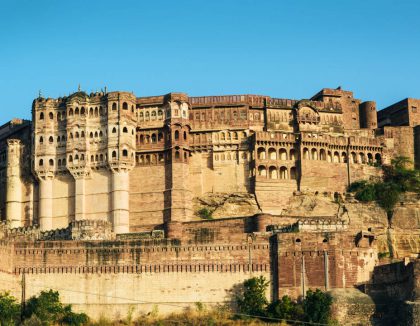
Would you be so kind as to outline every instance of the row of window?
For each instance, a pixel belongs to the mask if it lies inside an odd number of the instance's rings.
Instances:
[[[279,168],[272,166],[268,167],[260,165],[259,167],[258,165],[258,176],[263,177],[265,177],[271,179],[282,179],[286,180],[288,179],[295,180],[296,178],[296,167],[291,167],[289,170],[287,167],[283,166]]]
[[[303,150],[303,160],[325,160],[329,162],[340,163],[347,163],[347,153],[345,152],[334,151],[334,152],[323,149],[318,150],[314,148],[310,149],[305,147]],[[274,160],[296,160],[296,154],[295,149],[291,149],[288,151],[282,147],[278,152],[275,148],[269,148],[268,151],[265,148],[261,147],[257,149],[257,156],[259,160],[263,160],[267,159]],[[382,159],[381,154],[377,153],[376,154],[368,153],[366,154],[362,152],[358,153],[354,152],[350,152],[350,163],[374,163],[381,164]]]

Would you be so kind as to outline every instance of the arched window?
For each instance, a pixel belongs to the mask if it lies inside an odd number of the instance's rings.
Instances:
[[[308,148],[304,148],[303,151],[303,159],[308,160],[309,160],[309,152]]]
[[[43,159],[40,159],[39,162],[39,166],[43,166]]]
[[[187,140],[187,134],[185,130],[183,133],[183,139],[186,140]]]
[[[98,117],[99,115],[98,107],[95,107],[95,109],[94,113],[95,117]]]
[[[90,135],[89,135],[92,140],[94,136],[93,132],[90,132]]]
[[[162,110],[158,110],[158,120],[162,120],[163,118],[163,114]]]
[[[280,160],[287,160],[287,150],[283,148],[282,147],[279,151],[279,156]]]
[[[177,129],[175,132],[175,140],[178,140],[179,138],[179,132]]]
[[[268,156],[270,160],[276,160],[277,158],[277,154],[276,149],[272,148],[269,148],[268,151]]]
[[[324,149],[320,149],[319,156],[320,156],[320,160],[326,160],[326,153]]]
[[[53,143],[54,140],[52,136],[50,136],[49,139],[49,143]]]
[[[73,158],[72,155],[69,155],[68,161],[70,162],[68,163],[72,163],[73,162]]]
[[[280,179],[288,179],[288,171],[286,167],[282,166],[281,168],[280,166]]]
[[[114,102],[112,105],[112,110],[117,110],[117,103]]]
[[[127,127],[124,127],[123,129],[123,133],[128,133],[128,131]]]
[[[147,111],[146,110],[145,116],[145,120],[148,121],[149,121],[150,113]]]
[[[143,144],[144,142],[144,135],[140,135],[140,143]]]
[[[93,109],[92,106],[89,110],[89,116],[91,116],[92,118],[93,114]]]
[[[289,155],[290,159],[291,160],[296,160],[296,156],[295,151],[296,150],[292,149],[290,151],[290,157]]]
[[[90,162],[94,162],[94,155],[91,155],[90,160]]]
[[[66,166],[66,159],[63,159],[62,162],[62,166]]]
[[[84,154],[81,154],[81,158],[80,156],[81,161],[84,161],[85,157]]]
[[[122,108],[124,109],[122,110],[128,110],[128,106],[127,102],[123,102]]]
[[[103,132],[101,130],[99,133],[99,137],[103,137]]]
[[[179,151],[176,151],[175,154],[175,159],[179,159],[180,158],[180,154]]]
[[[116,129],[115,126],[112,130],[112,133],[116,133]]]
[[[71,107],[69,110],[69,114],[67,115],[72,116],[73,116],[73,110]]]
[[[61,159],[58,159],[58,167],[61,167],[62,164]]]
[[[81,115],[85,115],[85,108],[83,107],[81,107],[80,115],[81,113]]]
[[[54,116],[52,112],[50,112],[49,115],[49,119],[52,120],[54,119]]]
[[[124,149],[122,152],[123,157],[128,157],[128,150]]]
[[[264,177],[268,176],[267,175],[267,172],[265,166],[259,166],[258,169],[258,175]]]
[[[365,163],[365,157],[364,153],[360,152],[359,155],[359,157],[358,162],[362,164]]]
[[[346,152],[342,152],[341,157],[341,162],[343,163],[347,163],[347,156]]]
[[[49,166],[52,166],[50,167],[54,166],[54,161],[55,160],[51,159],[49,161]]]
[[[151,114],[151,120],[153,120],[151,121],[156,120],[156,111],[152,111]]]
[[[113,151],[112,153],[112,157],[113,159],[117,158],[117,154],[116,151]]]
[[[102,163],[104,158],[103,154],[100,154],[100,160]]]
[[[373,155],[370,153],[367,154],[368,162],[369,163],[373,163]]]
[[[339,163],[340,161],[340,157],[338,152],[334,152],[333,158],[333,162],[335,163]]]
[[[75,115],[79,115],[79,109],[77,106],[75,110]]]
[[[163,133],[160,132],[158,135],[158,141],[161,141],[163,138]]]
[[[139,115],[140,120],[143,120],[144,119],[144,115],[143,112],[140,112]]]
[[[74,158],[75,161],[78,161],[79,159],[79,157],[77,153]]]
[[[222,132],[221,135],[221,140],[225,140],[225,133]]]
[[[154,143],[158,142],[157,141],[157,139],[156,134],[152,134],[151,138],[151,142]]]
[[[381,156],[378,152],[376,155],[375,153],[375,159],[376,163],[380,165],[381,163],[382,165],[382,161]]]
[[[318,158],[318,153],[316,149],[314,148],[312,149],[311,150],[311,159],[313,160],[317,160]]]
[[[278,177],[277,168],[274,166],[270,166],[269,171],[269,175],[270,179],[278,179]]]
[[[44,120],[44,114],[45,113],[41,112],[39,118],[40,120]]]
[[[258,148],[257,153],[257,155],[258,159],[262,160],[266,159],[266,155],[265,148],[262,147]]]
[[[39,142],[42,146],[43,142],[43,138],[42,135],[39,139]]]
[[[85,136],[85,135],[84,131],[81,131],[81,138],[84,138]]]

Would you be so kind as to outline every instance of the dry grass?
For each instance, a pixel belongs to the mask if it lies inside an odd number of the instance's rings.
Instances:
[[[131,326],[176,326],[180,325],[193,326],[199,325],[200,326],[234,326],[232,325],[239,326],[244,325],[249,326],[276,325],[272,323],[269,324],[256,319],[242,320],[235,320],[231,312],[226,308],[222,306],[209,310],[202,306],[198,306],[196,310],[189,309],[180,313],[174,313],[164,316],[160,316],[156,310],[148,314],[132,320],[129,316],[124,320],[116,321],[112,321],[102,318],[96,322],[92,322],[89,326],[120,326],[124,325]],[[280,325],[287,325],[285,324],[277,324]]]

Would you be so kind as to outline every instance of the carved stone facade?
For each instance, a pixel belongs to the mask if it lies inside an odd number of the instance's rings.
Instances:
[[[388,163],[395,155],[405,155],[414,161],[416,144],[413,129],[419,121],[416,100],[409,100],[407,105],[410,113],[398,120],[395,116],[403,103],[379,113],[379,129],[375,101],[362,102],[353,97],[353,93],[339,89],[322,89],[309,100],[290,100],[257,95],[246,95],[191,97],[183,93],[171,93],[163,96],[137,97],[128,92],[86,93],[79,91],[67,97],[55,99],[36,98],[33,103],[32,122],[16,120],[0,128],[0,216],[14,227],[39,226],[42,231],[65,228],[71,223],[84,220],[111,222],[114,233],[145,232],[164,229],[164,224],[200,220],[195,203],[214,194],[238,194],[237,198],[243,198],[243,211],[239,199],[228,209],[222,210],[226,217],[252,215],[256,212],[280,214],[293,194],[302,191],[343,193],[350,182],[380,176],[380,164]],[[384,118],[389,110],[390,118]]]

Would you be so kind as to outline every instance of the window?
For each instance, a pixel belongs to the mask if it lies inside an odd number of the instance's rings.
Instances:
[[[127,102],[123,102],[122,108],[124,109],[122,110],[128,110],[128,106]]]
[[[112,110],[117,110],[117,105],[118,104],[114,103],[112,105]]]
[[[123,157],[128,157],[128,152],[125,148],[122,153]]]
[[[113,151],[112,153],[112,157],[113,159],[117,157],[116,151]]]
[[[187,138],[187,134],[186,131],[184,131],[183,136],[184,140],[188,139]]]
[[[43,159],[40,159],[39,162],[39,166],[43,166]]]
[[[128,131],[127,127],[124,127],[123,129],[123,133],[128,133]]]
[[[39,119],[42,120],[44,119],[44,113],[42,112],[41,111]]]
[[[116,133],[116,129],[115,126],[112,130],[112,133]]]
[[[43,138],[42,135],[39,139],[39,142],[42,146],[43,142]]]
[[[54,166],[54,161],[55,160],[51,159],[49,161],[49,166]]]
[[[54,116],[52,112],[50,112],[49,115],[49,119],[52,120],[54,119]]]
[[[49,139],[49,143],[53,143],[53,141],[54,141],[52,136],[50,136]]]
[[[416,113],[417,111],[417,107],[413,106],[412,105],[412,109],[411,107],[413,113]]]
[[[179,132],[177,129],[175,132],[175,140],[178,140],[179,138]]]

